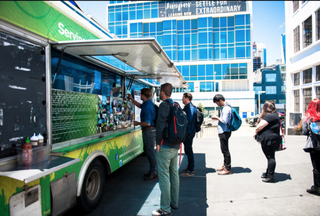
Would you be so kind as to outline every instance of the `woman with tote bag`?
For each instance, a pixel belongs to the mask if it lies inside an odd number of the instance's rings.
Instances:
[[[315,99],[311,100],[308,106],[305,117],[303,119],[303,123],[302,127],[303,131],[303,135],[308,135],[307,139],[306,144],[303,151],[311,153],[310,154],[311,160],[313,168],[313,173],[314,185],[309,189],[307,189],[307,192],[316,195],[320,196],[320,151],[316,150],[314,144],[316,142],[315,138],[313,138],[311,129],[310,124],[313,122],[320,121],[320,100],[318,99]]]

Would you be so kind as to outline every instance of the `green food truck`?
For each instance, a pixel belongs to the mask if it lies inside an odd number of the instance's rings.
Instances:
[[[84,14],[76,2],[62,1],[0,1],[0,9],[0,170],[0,211],[3,216],[26,215],[60,215],[77,204],[85,212],[93,212],[101,199],[107,176],[143,152],[142,133],[140,127],[134,127],[133,122],[139,115],[139,110],[134,108],[133,102],[127,100],[126,93],[132,93],[137,97],[141,88],[148,87],[153,90],[155,100],[158,84],[169,82],[176,87],[187,87],[186,83],[177,69],[154,38],[139,38],[119,39],[91,17]]]

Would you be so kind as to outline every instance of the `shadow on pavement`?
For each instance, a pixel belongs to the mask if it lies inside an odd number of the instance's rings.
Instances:
[[[275,175],[275,183],[288,180],[292,180],[291,175],[289,174],[283,173],[279,173],[275,172],[274,177]]]
[[[131,161],[120,169],[108,176],[105,185],[103,197],[97,209],[91,213],[86,215],[92,216],[111,215],[131,216],[136,215],[151,215],[151,211],[158,209],[160,206],[160,190],[158,184],[158,179],[147,181],[143,181],[143,174],[149,170],[149,164],[146,156],[141,155]],[[208,206],[207,201],[207,173],[216,173],[215,169],[206,167],[206,161],[205,154],[194,154],[196,172],[194,176],[188,177],[180,177],[179,210],[172,210],[172,213],[177,216],[182,215],[206,215]],[[183,158],[179,170],[179,175],[181,175],[182,171],[187,165],[188,161],[186,156],[182,154]],[[64,214],[70,216],[79,215],[79,213],[75,207]],[[248,170],[240,167],[236,168],[237,172],[248,172]]]
[[[237,167],[232,167],[232,172],[233,174],[244,173],[250,173],[253,171],[249,168]]]

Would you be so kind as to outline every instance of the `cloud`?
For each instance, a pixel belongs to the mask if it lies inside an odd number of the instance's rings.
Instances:
[[[278,27],[279,29],[283,27],[284,25],[285,27],[285,22]]]

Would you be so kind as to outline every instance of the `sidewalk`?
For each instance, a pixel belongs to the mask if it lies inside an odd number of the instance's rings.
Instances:
[[[222,166],[223,158],[220,150],[218,137],[200,138],[194,140],[194,147],[196,175],[191,177],[180,177],[180,198],[179,203],[180,209],[172,211],[173,215],[191,215],[265,215],[298,215],[320,215],[320,197],[309,194],[305,190],[313,185],[312,167],[309,155],[302,150],[306,136],[286,136],[287,150],[275,153],[277,165],[275,175],[276,183],[262,183],[260,176],[265,171],[267,162],[260,146],[249,133],[245,137],[243,132],[237,136],[235,132],[230,139],[230,147],[232,162],[232,175],[218,176],[216,169]],[[157,180],[143,181],[143,174],[149,170],[146,156],[140,156],[108,177],[103,198],[98,208],[89,215],[93,216],[108,215],[151,215],[152,211],[159,208],[160,200],[160,192]],[[183,157],[179,172],[187,166],[187,159]],[[72,215],[71,211],[64,215]]]

